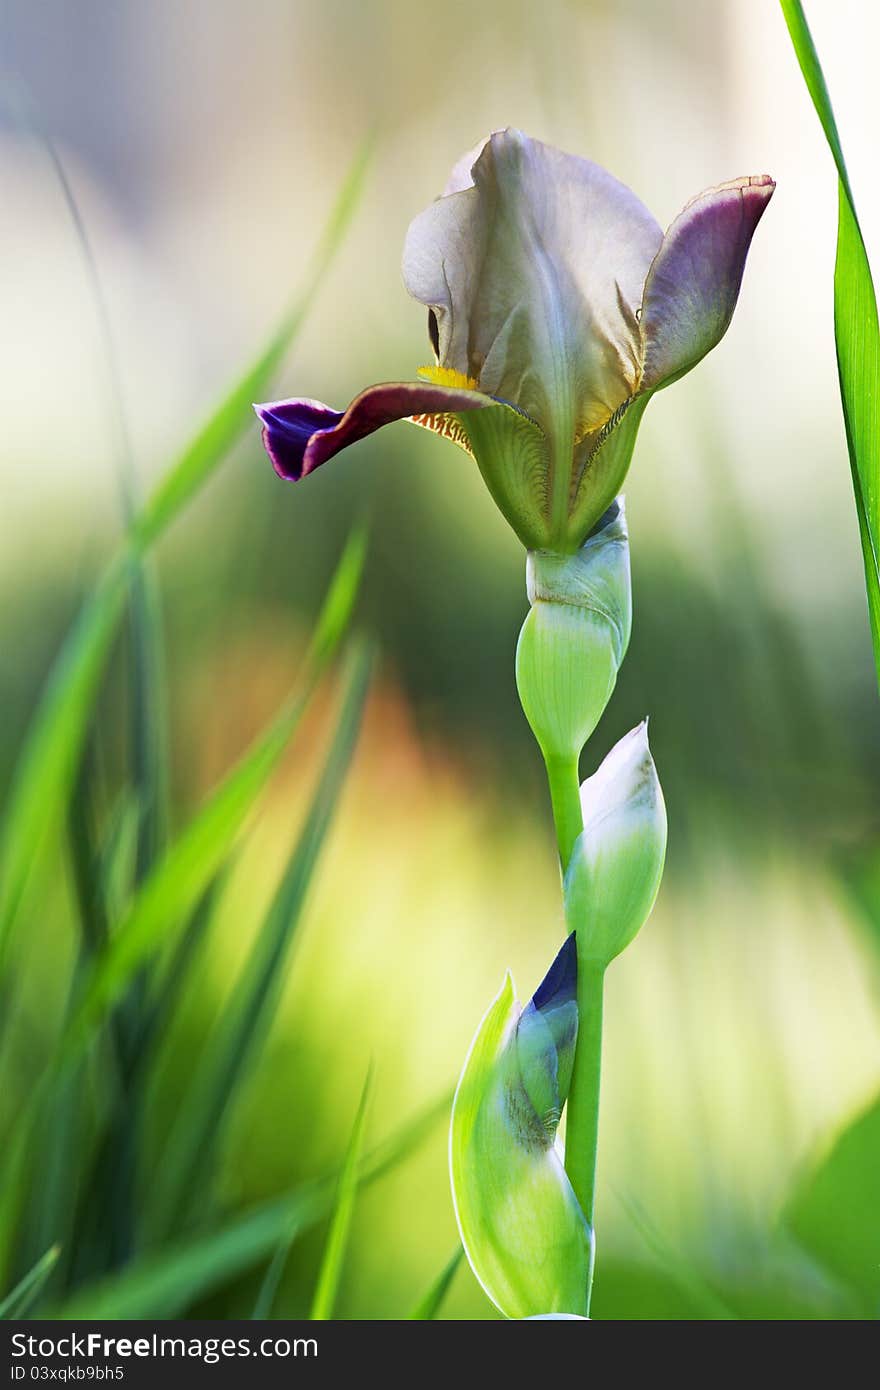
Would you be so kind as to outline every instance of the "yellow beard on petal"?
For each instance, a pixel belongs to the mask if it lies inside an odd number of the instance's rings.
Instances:
[[[436,366],[423,366],[418,368],[418,376],[437,385],[456,389],[477,390],[479,386],[477,380],[448,367]]]

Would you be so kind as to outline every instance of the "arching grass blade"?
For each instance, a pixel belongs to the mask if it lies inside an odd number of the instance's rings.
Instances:
[[[122,552],[112,561],[62,647],[23,743],[0,823],[0,963],[23,898],[29,875],[49,830],[67,802],[97,690],[124,605],[128,573],[128,556]],[[295,336],[350,223],[361,190],[371,148],[366,142],[359,152],[336,200],[298,299],[260,355],[232,389],[156,489],[132,528],[130,544],[139,551],[158,539],[213,473],[238,435],[252,424],[251,402],[267,395],[276,369]]]
[[[137,546],[147,545],[163,530],[212,472],[217,459],[225,455],[238,436],[253,420],[252,403],[265,397],[266,389],[295,337],[340,246],[358,203],[372,151],[372,138],[367,138],[360,147],[341,186],[296,300],[284,316],[273,336],[243,376],[238,380],[159,485],[145,506],[134,528],[133,536]]]
[[[463,1248],[459,1246],[451,1258],[423,1296],[408,1315],[408,1320],[432,1320],[436,1319],[464,1256]]]
[[[60,1247],[56,1245],[49,1248],[33,1267],[0,1303],[0,1320],[21,1319],[28,1313],[40,1296],[58,1260],[60,1253]]]
[[[306,1182],[290,1194],[267,1202],[205,1235],[196,1236],[153,1255],[142,1257],[112,1277],[82,1288],[52,1313],[62,1319],[174,1318],[183,1314],[194,1301],[250,1268],[277,1248],[279,1240],[303,1233],[325,1219],[333,1208],[338,1182],[336,1174]],[[379,1179],[405,1160],[449,1113],[450,1095],[446,1095],[369,1153],[358,1166],[358,1183],[368,1184]]]
[[[800,0],[780,0],[798,60],[836,166],[838,177],[838,231],[834,278],[834,316],[838,371],[846,435],[862,548],[875,664],[880,682],[880,333],[874,284],[831,102],[818,56]]]
[[[312,1320],[329,1320],[332,1316],[344,1262],[359,1180],[358,1174],[372,1085],[372,1068],[366,1078],[337,1186],[325,1248],[316,1284],[310,1315]]]
[[[338,723],[298,840],[242,975],[226,1007],[195,1078],[182,1099],[178,1121],[156,1177],[154,1205],[147,1218],[153,1236],[181,1228],[191,1216],[198,1215],[199,1195],[205,1196],[213,1159],[231,1102],[272,1019],[284,980],[284,959],[295,931],[354,749],[369,682],[372,659],[369,649],[357,648],[350,658]]]

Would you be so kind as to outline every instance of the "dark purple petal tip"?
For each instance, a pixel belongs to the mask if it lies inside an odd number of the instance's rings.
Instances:
[[[777,185],[768,175],[738,179],[708,190],[691,200],[669,228],[646,280],[641,321],[646,346],[642,389],[657,389],[684,374],[720,341],[729,326],[737,300],[752,236]]]
[[[277,474],[284,479],[298,481],[346,447],[366,437],[385,425],[401,419],[417,417],[422,424],[435,418],[494,404],[490,398],[474,390],[441,386],[425,382],[398,382],[381,384],[368,388],[355,398],[343,414],[317,401],[304,397],[254,406],[261,423],[263,443]]]
[[[253,406],[262,426],[262,442],[277,474],[285,480],[299,481],[309,469],[304,465],[308,448],[315,436],[331,430],[339,424],[342,414],[316,401],[308,399],[294,399]]]
[[[561,947],[543,980],[535,992],[530,1003],[538,1013],[558,1008],[576,999],[577,981],[577,958],[575,933],[571,933]]]

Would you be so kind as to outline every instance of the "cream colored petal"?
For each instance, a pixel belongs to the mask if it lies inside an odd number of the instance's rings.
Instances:
[[[411,294],[434,310],[438,321],[440,362],[478,380],[482,391],[512,401],[533,417],[561,451],[602,424],[636,386],[641,361],[640,338],[636,316],[647,272],[663,236],[653,217],[627,188],[598,166],[510,130],[491,135],[475,159],[469,188],[464,171],[471,155],[457,166],[450,186],[456,189],[414,219],[404,252],[404,278]]]

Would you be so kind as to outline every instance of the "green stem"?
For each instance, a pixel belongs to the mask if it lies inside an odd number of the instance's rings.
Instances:
[[[553,813],[563,876],[567,869],[575,842],[583,829],[583,822],[579,787],[578,758],[545,757]]]
[[[602,1043],[604,969],[584,960],[579,949],[577,990],[578,1034],[574,1064],[567,1104],[565,1167],[576,1196],[591,1229],[594,1216]],[[577,758],[563,759],[546,759],[547,770],[562,871],[565,875],[575,842],[583,829]],[[571,923],[579,933],[578,944],[585,943],[587,923]],[[592,1288],[592,1269],[587,1297],[588,1309]]]
[[[599,1111],[602,1038],[604,969],[582,959],[579,952],[577,991],[578,1017],[578,1033],[572,1078],[568,1097],[565,1160],[566,1171],[580,1205],[591,1227],[593,1227]]]

